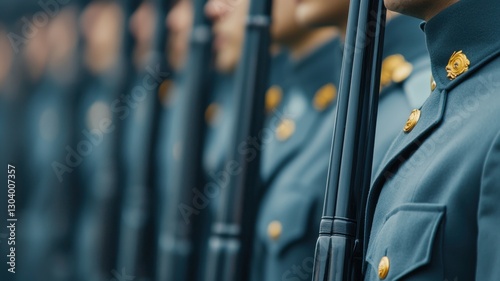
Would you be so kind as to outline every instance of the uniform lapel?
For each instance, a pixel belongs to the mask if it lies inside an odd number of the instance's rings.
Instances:
[[[443,92],[439,93],[435,92],[428,99],[421,108],[421,116],[418,122],[412,131],[408,133],[401,132],[391,146],[374,178],[373,185],[375,185],[382,180],[381,178],[386,170],[391,169],[391,167],[399,161],[401,155],[405,155],[410,151],[418,148],[419,144],[423,142],[439,124],[442,120],[446,105],[447,92]]]
[[[388,151],[378,171],[375,176],[369,192],[366,210],[365,231],[365,239],[368,239],[371,229],[371,222],[380,191],[388,177],[388,173],[400,164],[427,139],[442,121],[446,107],[447,93],[446,91],[439,92],[435,91],[428,99],[422,107],[420,120],[410,133],[401,132]],[[365,245],[365,255],[367,245]]]

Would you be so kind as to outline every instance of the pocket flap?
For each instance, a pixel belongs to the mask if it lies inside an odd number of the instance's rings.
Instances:
[[[395,209],[386,216],[382,227],[375,237],[371,237],[367,253],[366,261],[378,272],[379,263],[384,256],[388,257],[390,261],[390,268],[387,276],[387,280],[397,280],[404,277],[405,275],[422,266],[429,263],[432,253],[432,248],[435,238],[438,229],[445,212],[445,207],[441,205],[431,204],[420,204],[413,203],[402,205]]]
[[[310,226],[311,209],[315,201],[314,196],[310,196],[298,193],[291,193],[280,196],[287,197],[280,200],[271,200],[267,202],[273,202],[273,206],[265,206],[259,223],[259,235],[261,240],[265,241],[270,252],[277,254],[282,254],[284,250],[294,243],[304,238],[307,233],[311,231]]]

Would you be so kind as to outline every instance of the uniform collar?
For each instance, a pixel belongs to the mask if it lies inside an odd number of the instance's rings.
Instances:
[[[500,14],[500,5],[496,5],[498,0],[462,0],[457,3],[449,7],[421,26],[426,35],[428,49],[431,60],[433,76],[437,84],[437,88],[449,90],[481,66],[493,58],[497,56],[500,51],[500,22],[498,18]],[[446,68],[452,55],[455,51],[462,51],[467,57],[470,62],[469,70],[452,81],[448,78]]]
[[[325,61],[325,57],[332,57],[339,54],[342,55],[342,46],[340,42],[340,38],[337,36],[335,36],[315,48],[298,60],[294,60],[289,56],[290,63],[296,72],[303,69],[316,68],[320,64]]]

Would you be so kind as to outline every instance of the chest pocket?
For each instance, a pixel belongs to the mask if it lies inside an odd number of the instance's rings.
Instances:
[[[431,259],[433,246],[436,234],[443,218],[445,211],[445,207],[440,205],[432,204],[404,204],[389,213],[385,218],[385,222],[375,237],[372,237],[368,248],[366,260],[371,266],[367,270],[372,270],[378,274],[379,272],[379,263],[381,263],[383,257],[387,257],[389,261],[389,266],[385,268],[388,272],[385,280],[401,280],[411,272],[429,263]],[[366,276],[374,275],[370,273]]]
[[[311,228],[311,218],[314,205],[316,201],[314,196],[307,194],[302,194],[298,192],[291,192],[287,194],[281,194],[274,193],[273,196],[280,196],[280,198],[268,198],[263,206],[263,211],[259,223],[259,236],[270,255],[277,256],[284,254],[286,250],[303,240],[309,234],[314,233],[314,236],[317,236],[317,228]]]

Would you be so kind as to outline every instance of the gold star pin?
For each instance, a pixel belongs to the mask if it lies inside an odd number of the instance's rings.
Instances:
[[[465,54],[461,50],[453,53],[446,67],[446,70],[448,74],[447,76],[450,80],[454,80],[454,79],[468,70],[470,65],[470,62]]]
[[[321,111],[325,110],[329,105],[333,102],[337,95],[337,90],[335,86],[333,84],[329,83],[320,88],[316,93],[313,100],[313,105],[316,110]]]

